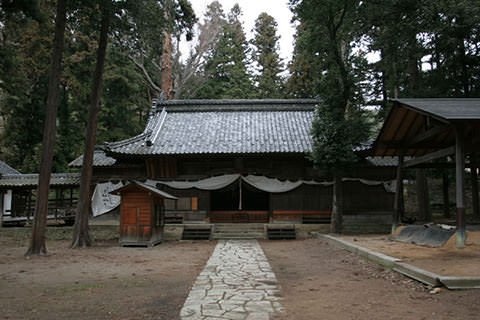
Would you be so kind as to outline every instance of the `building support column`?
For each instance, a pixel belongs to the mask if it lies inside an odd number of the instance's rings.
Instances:
[[[417,199],[418,217],[420,221],[428,222],[432,222],[432,217],[430,209],[429,196],[428,183],[424,168],[416,168],[416,179],[417,195]]]
[[[403,188],[403,184],[404,156],[402,151],[398,158],[398,163],[396,177],[396,187],[394,204],[394,208],[392,220],[392,233],[394,233],[396,229],[400,224],[401,218],[404,214],[404,209]]]
[[[473,215],[476,219],[480,218],[479,198],[478,189],[478,177],[476,163],[476,157],[472,154],[470,158],[471,168],[471,179],[472,201],[472,205]]]
[[[443,214],[444,218],[450,218],[450,210],[449,191],[449,176],[447,171],[442,172],[442,183],[443,203]]]
[[[456,167],[456,209],[457,213],[456,222],[456,232],[457,236],[456,243],[458,248],[462,248],[465,247],[466,236],[465,225],[466,225],[465,218],[465,199],[464,180],[465,176],[464,172],[465,164],[465,144],[464,140],[463,127],[459,126],[456,126],[456,151],[455,155],[456,159],[455,163]]]

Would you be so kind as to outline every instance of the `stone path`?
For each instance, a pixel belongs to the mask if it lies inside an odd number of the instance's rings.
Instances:
[[[271,314],[284,311],[280,302],[281,298],[276,278],[260,246],[256,240],[221,240],[217,245],[205,268],[197,278],[180,314],[182,320],[230,319],[249,320],[268,320]]]

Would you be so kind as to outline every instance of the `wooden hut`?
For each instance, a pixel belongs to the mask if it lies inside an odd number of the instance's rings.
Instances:
[[[121,195],[120,224],[120,236],[119,241],[122,246],[152,246],[161,242],[162,240],[164,221],[164,199],[176,200],[177,198],[154,187],[138,181],[134,181],[112,192],[114,194]]]

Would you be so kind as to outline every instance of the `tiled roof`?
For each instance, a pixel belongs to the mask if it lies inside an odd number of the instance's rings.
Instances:
[[[186,100],[154,101],[153,110],[149,120],[143,133],[127,140],[106,144],[106,150],[115,154],[170,155],[179,154],[284,153],[302,153],[310,151],[312,146],[310,133],[315,105],[320,101],[311,99],[273,100]]]
[[[95,150],[94,153],[93,166],[97,167],[110,166],[116,163],[116,159],[107,156],[103,150]],[[83,161],[83,155],[81,155],[69,163],[70,168],[71,167],[82,167]]]
[[[0,161],[0,175],[13,174],[20,174],[20,172],[11,167],[4,162],[2,161]]]
[[[38,186],[38,174],[12,174],[8,175],[3,175],[0,179],[0,187],[13,187],[34,186]],[[79,185],[80,178],[80,174],[76,173],[53,173],[51,177],[50,186],[70,185]]]
[[[404,105],[406,105],[414,109],[446,120],[476,120],[480,119],[480,98],[436,98],[424,99],[420,98],[412,99],[404,98],[406,99],[392,99],[392,101],[398,102]]]

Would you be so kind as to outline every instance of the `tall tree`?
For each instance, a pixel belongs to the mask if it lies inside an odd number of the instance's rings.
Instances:
[[[40,165],[40,171],[34,215],[31,243],[26,255],[39,254],[46,254],[46,249],[45,237],[48,206],[49,190],[56,130],[57,110],[59,102],[60,90],[61,62],[62,62],[64,42],[64,34],[66,23],[66,0],[58,0],[56,13],[54,47],[52,54],[48,86],[47,106],[42,145],[42,153]]]
[[[138,6],[138,1],[131,1],[129,5],[131,13],[122,17],[123,25],[123,30],[127,30],[134,20],[135,32],[131,32],[126,43],[123,38],[119,38],[119,42],[126,46],[131,60],[136,64],[143,74],[146,82],[149,86],[152,96],[158,96],[163,89],[171,99],[174,95],[173,80],[173,43],[172,38],[176,38],[178,42],[182,34],[185,34],[187,41],[191,41],[193,27],[197,19],[189,1],[187,0],[165,0],[161,1],[149,0]]]
[[[259,15],[255,22],[254,33],[254,37],[251,42],[254,47],[253,54],[253,60],[256,62],[258,75],[255,78],[257,85],[257,98],[281,98],[285,96],[283,89],[283,79],[281,75],[283,68],[283,64],[278,53],[279,49],[278,41],[281,37],[277,35],[277,23],[273,17],[264,12]]]
[[[317,57],[316,62],[320,68],[316,75],[320,80],[317,84],[317,92],[323,100],[316,111],[312,127],[313,147],[311,158],[319,169],[330,171],[334,178],[331,231],[337,233],[342,233],[343,207],[342,177],[356,160],[353,148],[367,139],[369,134],[369,129],[360,107],[363,100],[362,88],[358,84],[362,81],[363,74],[361,66],[365,64],[364,58],[353,50],[352,44],[356,38],[356,26],[359,2],[355,0],[324,0],[320,1],[308,0],[292,0],[291,5],[296,18],[301,21],[308,32],[307,47],[311,55]]]
[[[90,203],[90,188],[92,175],[93,157],[100,103],[101,90],[104,68],[108,38],[108,32],[110,25],[110,17],[112,10],[112,5],[111,0],[102,0],[102,14],[100,31],[97,54],[97,59],[91,96],[91,101],[86,132],[85,145],[80,183],[79,197],[75,219],[74,229],[73,230],[71,248],[91,246],[91,240],[89,235],[88,222]]]
[[[287,96],[294,98],[311,98],[316,95],[314,81],[315,83],[316,64],[314,63],[315,57],[308,49],[309,44],[308,41],[309,36],[308,33],[309,32],[304,23],[300,21],[296,29],[295,39],[295,43],[292,60],[289,64],[290,75],[287,81],[286,86]]]
[[[83,155],[82,171],[80,185],[79,197],[71,246],[73,248],[90,246],[91,244],[88,227],[88,220],[91,201],[90,196],[90,187],[92,175],[93,157],[100,104],[101,91],[109,31],[111,20],[115,17],[121,16],[126,12],[128,8],[132,10],[132,16],[139,20],[133,20],[127,19],[127,30],[131,32],[133,23],[136,31],[130,34],[130,40],[126,41],[127,34],[118,41],[123,45],[131,48],[137,45],[144,46],[147,44],[139,40],[142,31],[147,33],[143,35],[147,38],[152,36],[151,30],[145,27],[151,25],[152,21],[145,25],[143,20],[146,17],[135,12],[142,6],[135,4],[137,2],[124,4],[109,0],[103,0],[99,2],[102,10],[101,26],[98,45],[96,65],[93,84],[86,132],[85,145],[85,151]],[[146,1],[141,4],[145,7],[139,11],[144,11],[148,8],[159,8],[157,1]],[[162,48],[162,44],[158,43],[145,46],[145,50],[153,48]],[[183,9],[189,2],[185,0],[178,0]],[[183,26],[184,22],[178,17],[178,25]],[[114,25],[121,26],[125,21],[124,19]],[[190,21],[185,22],[187,27],[191,26]]]
[[[197,92],[196,98],[214,98],[218,99],[227,98],[251,98],[254,94],[254,89],[251,78],[247,70],[249,62],[247,57],[249,49],[240,19],[242,13],[238,4],[235,4],[232,8],[228,15],[227,23],[223,25],[222,31],[214,48],[210,53],[207,60],[204,71],[204,76],[208,78],[205,83]]]
[[[196,46],[191,50],[187,59],[183,66],[177,61],[178,68],[175,83],[175,97],[183,99],[196,96],[198,91],[203,85],[208,78],[201,73],[204,69],[208,54],[213,50],[226,21],[225,15],[221,5],[218,1],[212,1],[207,7],[204,17],[204,21],[198,25],[199,33]]]

